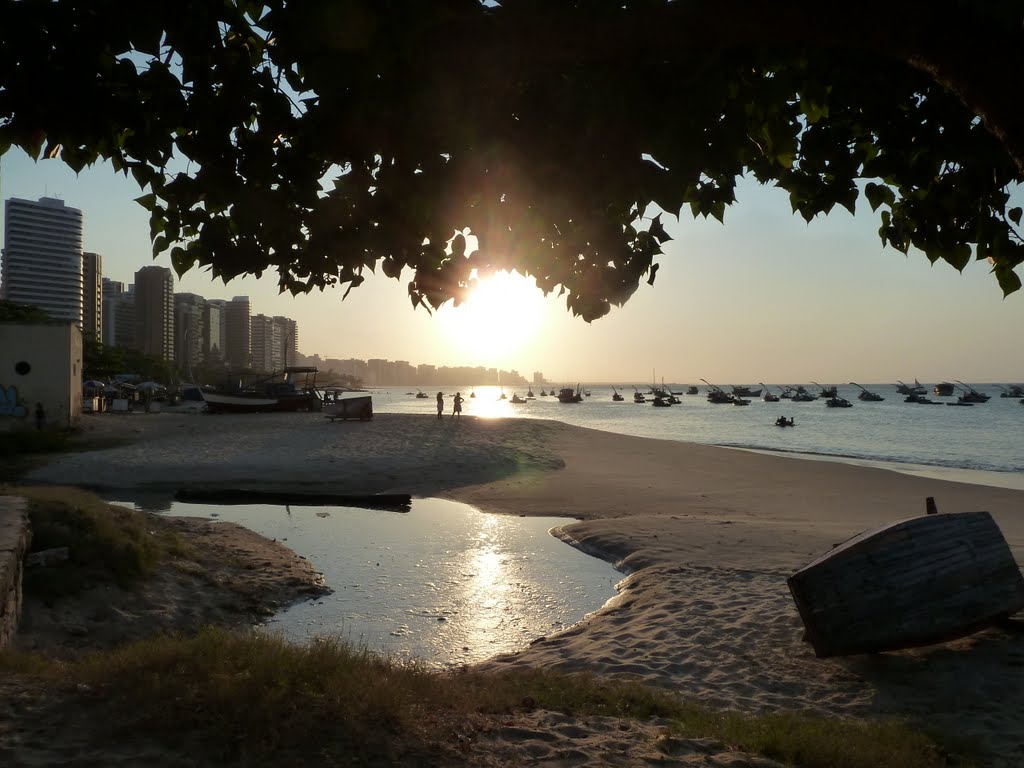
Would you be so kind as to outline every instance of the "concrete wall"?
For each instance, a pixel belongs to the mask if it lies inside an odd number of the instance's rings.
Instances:
[[[23,565],[30,545],[31,537],[26,504],[23,498],[8,496],[0,496],[0,650],[8,647],[17,630],[22,604],[22,583]]]
[[[48,427],[64,429],[76,425],[82,413],[82,333],[76,325],[0,323],[0,431],[21,427],[34,427],[36,404],[42,402]]]

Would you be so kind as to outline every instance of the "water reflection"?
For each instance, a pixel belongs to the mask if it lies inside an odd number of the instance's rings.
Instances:
[[[523,518],[483,513],[467,505],[436,499],[414,499],[409,514],[345,507],[284,507],[268,505],[205,505],[174,502],[169,514],[208,517],[240,523],[264,536],[283,541],[323,573],[334,594],[288,608],[268,623],[271,628],[301,642],[322,634],[339,635],[354,644],[401,658],[416,658],[434,667],[470,663],[526,646],[533,639],[569,627],[612,597],[620,574],[607,563],[583,554],[551,536],[548,529],[571,521],[558,518]]]

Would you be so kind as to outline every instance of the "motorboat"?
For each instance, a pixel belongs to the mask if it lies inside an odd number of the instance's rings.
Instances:
[[[686,395],[694,395],[699,394],[699,390],[697,386],[693,385],[687,386]]]
[[[919,394],[908,394],[903,402],[909,403],[926,404],[941,404],[941,403],[931,400],[923,395]]]
[[[641,404],[646,402],[646,398],[644,393],[640,392],[634,385],[635,394],[634,392],[634,403]]]
[[[425,399],[429,396],[421,390],[417,390],[417,392],[415,396],[417,399]]]
[[[1000,387],[1003,390],[999,397],[1006,398],[1020,398],[1024,397],[1024,386],[1018,385],[1010,385],[1006,388]]]
[[[651,399],[651,404],[655,407],[669,407],[673,404],[671,400],[661,395],[656,395]]]
[[[576,388],[568,387],[564,387],[560,389],[557,396],[560,403],[575,403],[582,402],[583,398],[582,391],[578,384]]]
[[[972,403],[985,403],[990,399],[990,395],[978,391],[969,385],[965,384],[960,381],[956,382],[963,388],[964,394],[959,398]]]
[[[809,402],[818,399],[817,396],[807,390],[802,385],[798,385],[793,392],[791,398],[793,402]]]
[[[788,418],[784,416],[779,416],[774,423],[775,425],[781,427],[795,427],[795,421],[792,417]]]
[[[737,397],[750,397],[755,398],[760,397],[762,390],[761,388],[754,390],[747,386],[738,386],[734,385],[732,388],[732,394]]]
[[[613,387],[613,391],[612,400],[615,401],[623,401],[624,397],[619,393],[615,387]]]
[[[825,403],[827,407],[834,408],[845,408],[852,407],[853,404],[844,398],[834,396],[827,399]]]
[[[933,394],[937,396],[951,396],[954,394],[955,386],[949,382],[940,382],[933,386]]]
[[[779,402],[780,398],[779,396],[772,393],[768,387],[762,383],[761,385],[763,389],[764,393],[762,400],[765,402]]]
[[[708,403],[717,404],[731,404],[734,399],[734,394],[726,392],[721,388],[708,382],[707,380],[701,379],[709,388],[707,396]]]
[[[518,393],[514,393],[512,398],[510,402],[514,404],[523,404],[527,402],[527,399],[519,397]]]
[[[822,385],[816,382],[810,382],[819,388],[819,396],[823,398],[834,398],[838,397],[838,389],[836,385],[828,386]]]
[[[913,385],[909,385],[899,380],[898,379],[897,393],[905,395],[927,395],[927,388],[919,383],[919,381],[915,378]]]
[[[987,511],[924,515],[890,523],[862,533],[832,548],[789,577],[787,583],[806,630],[805,637],[819,657],[881,652],[932,644],[963,637],[998,622],[1024,609],[1024,578],[999,527]]]
[[[861,391],[857,396],[860,401],[877,402],[884,401],[884,397],[874,392],[868,390],[855,382],[851,382],[851,384],[858,387]]]
[[[732,404],[736,406],[746,406],[750,404],[751,400],[733,396]]]
[[[527,399],[535,399],[535,395],[533,391],[532,392],[532,387],[529,387],[526,396]]]

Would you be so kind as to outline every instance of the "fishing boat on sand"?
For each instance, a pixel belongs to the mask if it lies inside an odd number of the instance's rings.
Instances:
[[[988,511],[925,515],[891,523],[862,533],[834,547],[789,577],[787,583],[817,657],[823,657],[887,651],[933,644],[962,637],[994,624],[1024,609],[1024,578],[1000,529]]]
[[[253,383],[215,391],[201,390],[208,413],[243,413],[320,410],[322,406],[321,397],[316,388],[315,380],[318,369],[314,367],[287,367]]]

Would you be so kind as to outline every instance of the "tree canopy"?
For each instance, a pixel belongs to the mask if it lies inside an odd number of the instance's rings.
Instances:
[[[1024,180],[1024,112],[1009,78],[1024,72],[1024,7],[1016,0],[901,0],[879,9],[829,7],[808,0],[774,3],[737,0],[215,0],[130,4],[115,0],[24,0],[0,5],[0,154],[17,145],[36,158],[58,158],[76,171],[102,158],[141,184],[156,254],[168,250],[178,274],[199,266],[224,279],[276,270],[281,289],[299,293],[332,285],[356,287],[375,269],[395,279],[411,268],[410,299],[430,309],[465,297],[473,275],[509,268],[533,276],[541,290],[565,292],[570,310],[590,321],[629,299],[642,280],[653,281],[666,240],[662,214],[723,217],[743,174],[787,191],[794,211],[806,219],[863,201],[878,213],[882,242],[906,254],[911,248],[961,269],[973,259],[988,259],[1005,294],[1021,287],[1016,269],[1024,259],[1019,208],[1010,207],[1010,191]],[[476,237],[470,250],[457,232]]]

